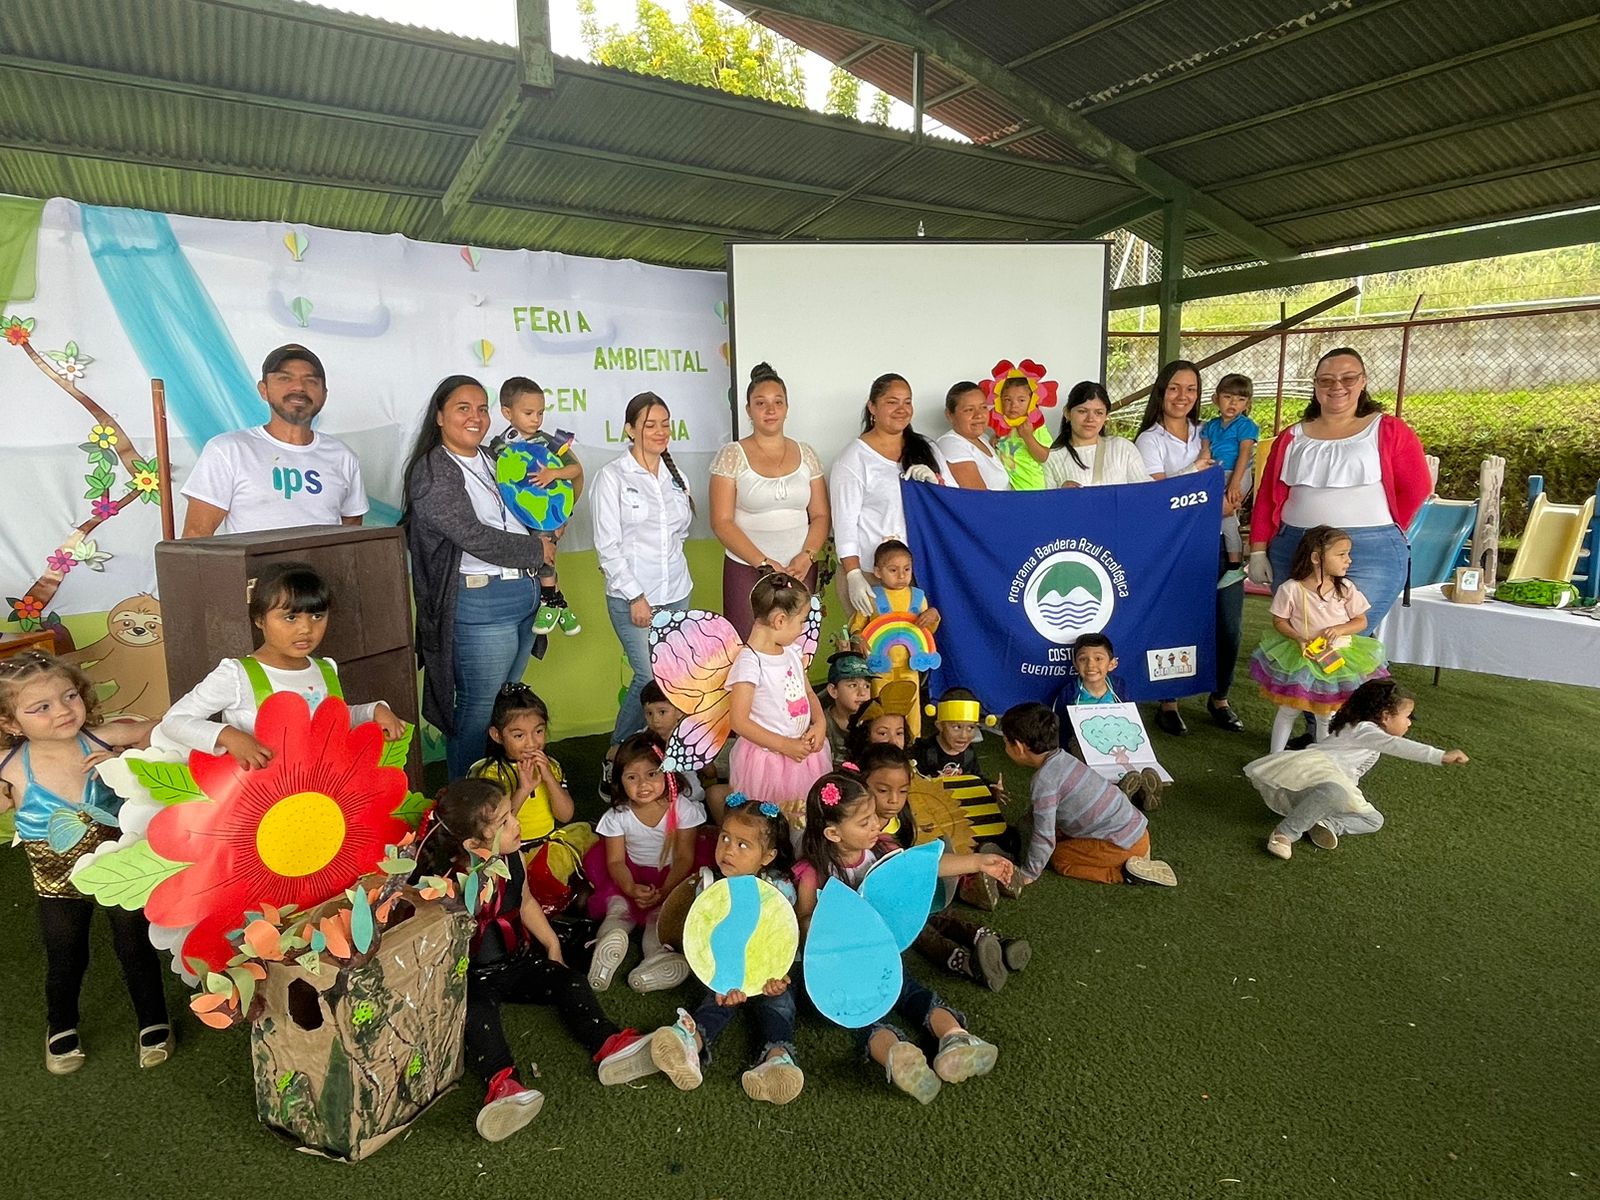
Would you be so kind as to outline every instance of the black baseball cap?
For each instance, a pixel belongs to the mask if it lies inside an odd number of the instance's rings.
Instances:
[[[285,362],[299,360],[310,364],[321,381],[326,382],[326,374],[322,363],[316,354],[303,345],[292,343],[281,346],[271,351],[264,360],[262,366],[262,376],[263,380],[282,367]]]

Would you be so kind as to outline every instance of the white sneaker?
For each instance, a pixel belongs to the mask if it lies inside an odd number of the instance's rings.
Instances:
[[[1177,883],[1176,875],[1170,865],[1161,860],[1144,857],[1127,860],[1124,864],[1124,871],[1131,881],[1168,887],[1175,887]]]
[[[1285,861],[1291,858],[1293,850],[1293,841],[1284,834],[1273,832],[1266,841],[1266,848],[1269,853]]]
[[[801,1093],[804,1081],[803,1073],[786,1051],[744,1072],[740,1079],[744,1090],[751,1099],[781,1105],[789,1103]]]
[[[693,1090],[699,1086],[703,1077],[692,1017],[680,1007],[678,1018],[673,1024],[656,1029],[649,1040],[651,1058],[657,1068],[680,1090]]]
[[[1340,842],[1337,835],[1329,826],[1319,821],[1313,826],[1308,835],[1313,844],[1324,850],[1335,850]]]
[[[664,950],[645,959],[632,970],[628,977],[629,986],[637,992],[644,993],[666,990],[679,986],[689,977],[690,969],[686,957],[681,953]]]
[[[612,928],[601,932],[594,945],[588,976],[590,986],[596,993],[609,989],[614,973],[627,954],[629,939],[628,930],[620,928]]]

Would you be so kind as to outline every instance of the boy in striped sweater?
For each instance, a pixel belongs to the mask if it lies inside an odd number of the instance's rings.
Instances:
[[[1047,705],[1031,702],[1011,707],[999,721],[1007,754],[1015,762],[1034,770],[1031,793],[1034,829],[1017,876],[1024,885],[1036,881],[1048,863],[1063,875],[1103,883],[1132,882],[1176,886],[1176,875],[1167,863],[1151,858],[1148,823],[1123,792],[1059,747],[1059,719]]]

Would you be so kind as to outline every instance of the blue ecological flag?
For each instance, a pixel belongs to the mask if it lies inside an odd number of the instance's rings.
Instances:
[[[1215,605],[1224,474],[1219,468],[1149,483],[1023,492],[987,492],[903,481],[902,496],[917,581],[944,619],[936,634],[942,664],[930,680],[934,696],[951,685],[969,688],[996,714],[1023,700],[1057,703],[1064,685],[1075,682],[1071,666],[1073,642],[1084,633],[1103,632],[1113,641],[1127,700],[1151,700],[1212,690],[1215,674]]]

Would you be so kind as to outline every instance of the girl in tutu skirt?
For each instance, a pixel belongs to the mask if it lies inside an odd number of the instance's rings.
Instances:
[[[1368,679],[1386,676],[1384,649],[1376,639],[1358,636],[1367,626],[1368,601],[1346,577],[1351,563],[1352,538],[1342,530],[1320,524],[1306,532],[1296,550],[1288,579],[1277,589],[1271,603],[1273,626],[1250,659],[1250,672],[1268,698],[1278,705],[1269,747],[1274,754],[1285,749],[1298,713],[1309,712],[1315,717],[1317,741],[1327,738],[1329,717]],[[1321,646],[1308,653],[1308,648],[1320,640]]]
[[[805,799],[812,783],[833,768],[819,701],[808,681],[805,662],[798,642],[805,630],[812,595],[801,581],[776,571],[761,577],[751,591],[753,623],[748,642],[730,666],[727,679],[730,696],[730,727],[738,737],[730,756],[730,787],[757,802],[775,803],[796,825],[804,823]]]

